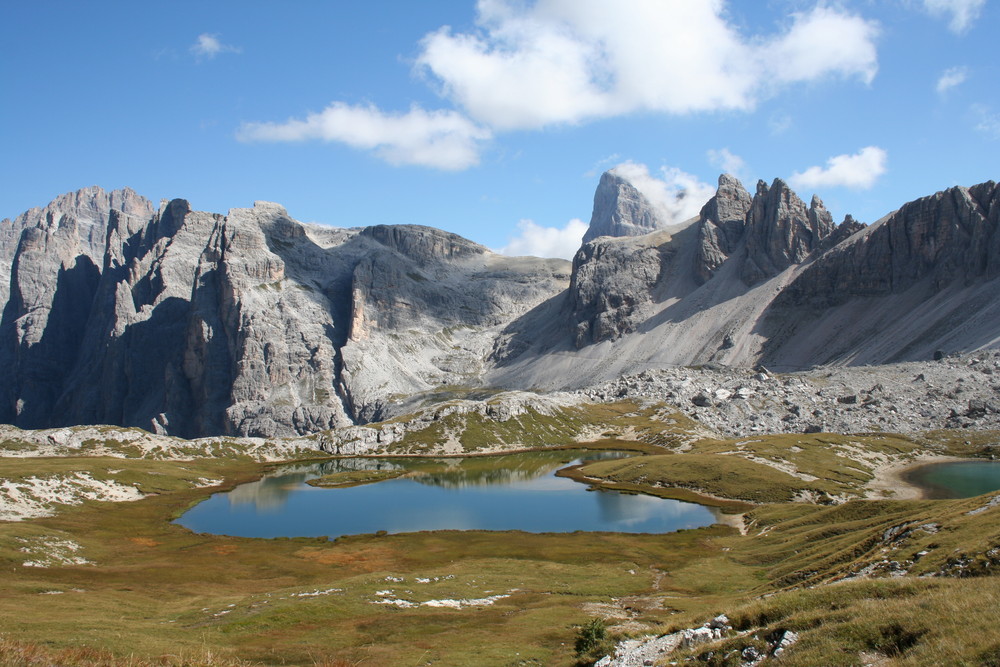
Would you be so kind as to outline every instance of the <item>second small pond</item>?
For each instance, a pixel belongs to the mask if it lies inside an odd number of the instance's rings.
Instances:
[[[911,470],[906,476],[907,480],[923,489],[926,498],[939,499],[973,497],[1000,489],[1000,461],[980,460],[928,464]]]

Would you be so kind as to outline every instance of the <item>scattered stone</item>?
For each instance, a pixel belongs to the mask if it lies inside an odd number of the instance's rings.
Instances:
[[[797,642],[799,638],[798,634],[789,630],[783,632],[772,653],[773,657],[778,657],[788,648]]]
[[[877,431],[909,433],[948,428],[1000,429],[1000,410],[992,405],[1000,391],[982,382],[957,383],[965,367],[962,358],[950,358],[946,363],[914,362],[877,366],[816,369],[774,376],[748,369],[719,367],[677,368],[655,369],[584,389],[581,393],[589,397],[649,398],[680,406],[693,405],[698,408],[716,407],[712,410],[697,410],[697,419],[709,427],[729,436],[741,436],[753,433],[851,433]],[[977,353],[983,360],[977,366],[1000,365],[1000,351]],[[952,387],[963,385],[962,393],[942,392],[939,387]],[[861,391],[854,389],[860,385],[871,387]]]
[[[702,407],[710,407],[713,405],[712,401],[710,397],[703,393],[699,393],[690,400],[695,406]]]

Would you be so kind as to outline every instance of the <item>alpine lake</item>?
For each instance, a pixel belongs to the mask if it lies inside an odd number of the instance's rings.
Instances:
[[[263,538],[328,536],[331,540],[344,535],[450,530],[522,531],[532,533],[564,533],[582,531],[637,533],[666,533],[718,523],[719,510],[688,502],[608,490],[591,491],[587,485],[556,474],[560,470],[584,462],[626,456],[621,452],[577,450],[554,450],[491,456],[459,458],[343,458],[282,466],[260,479],[212,496],[181,515],[175,522],[197,533]],[[307,482],[338,477],[365,481],[331,488],[312,485]]]
[[[1000,461],[990,460],[971,460],[929,464],[912,469],[905,477],[906,481],[921,488],[926,498],[933,499],[952,499],[973,497],[1000,489]]]

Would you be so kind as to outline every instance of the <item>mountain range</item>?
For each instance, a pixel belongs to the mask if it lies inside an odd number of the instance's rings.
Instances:
[[[685,365],[766,366],[774,370],[905,361],[999,346],[1000,335],[1000,187],[992,181],[969,187],[953,187],[909,203],[867,227],[848,216],[838,225],[816,196],[808,206],[782,181],[758,182],[752,195],[734,176],[721,175],[717,193],[691,221],[668,228],[654,205],[631,182],[610,171],[598,183],[590,227],[573,261],[503,256],[449,232],[406,224],[347,229],[297,222],[278,204],[263,202],[222,215],[195,211],[181,198],[155,204],[129,189],[108,192],[91,186],[0,223],[0,421],[27,429],[80,424],[113,424],[184,437],[212,435],[276,436],[307,433],[389,418],[426,399],[481,388],[563,389],[588,386],[642,370]]]

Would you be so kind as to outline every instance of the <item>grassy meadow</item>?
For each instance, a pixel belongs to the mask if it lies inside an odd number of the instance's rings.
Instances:
[[[141,500],[53,506],[55,515],[0,524],[0,665],[586,665],[575,649],[576,638],[593,619],[601,619],[613,637],[640,636],[696,626],[721,612],[729,615],[736,631],[718,643],[690,649],[686,655],[717,665],[735,665],[746,646],[764,647],[778,631],[795,630],[801,639],[783,654],[780,665],[843,665],[1000,664],[1000,634],[995,629],[1000,577],[1000,509],[988,507],[990,496],[961,500],[904,500],[869,492],[881,465],[907,462],[919,454],[975,456],[996,442],[997,435],[939,432],[911,438],[887,434],[779,436],[737,440],[715,438],[687,418],[663,408],[624,403],[570,409],[556,416],[526,415],[500,429],[505,442],[536,447],[577,446],[587,436],[599,447],[632,448],[638,456],[589,464],[568,474],[593,485],[666,496],[708,499],[728,512],[743,513],[744,531],[721,525],[663,535],[449,531],[326,538],[247,539],[193,533],[170,522],[209,494],[261,476],[268,466],[233,454],[178,461],[106,457],[0,458],[0,481],[11,483],[78,475],[134,487],[146,495]],[[472,453],[491,446],[488,421],[476,416],[465,433],[457,422],[444,425]],[[418,431],[401,451],[426,450],[430,435]],[[334,484],[378,483],[369,474],[331,479]],[[428,462],[429,475],[442,466]]]

